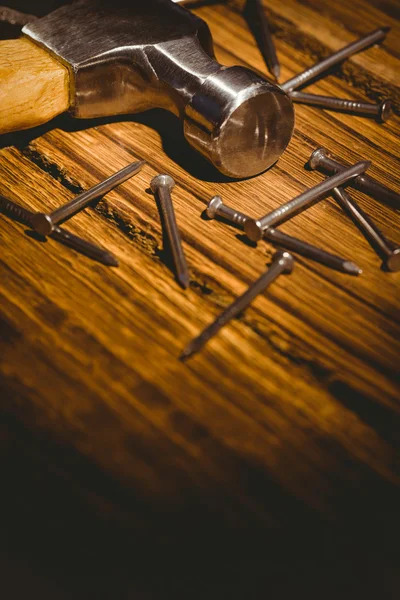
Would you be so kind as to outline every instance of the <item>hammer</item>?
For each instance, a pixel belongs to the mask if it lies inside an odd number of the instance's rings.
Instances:
[[[180,5],[169,0],[78,0],[24,26],[21,39],[0,42],[0,133],[38,126],[66,111],[78,118],[92,118],[139,112],[156,107],[170,111],[182,119],[185,139],[224,174],[234,178],[245,178],[259,174],[275,163],[290,141],[294,125],[294,113],[291,100],[282,89],[251,70],[240,66],[226,67],[215,60],[210,30],[204,21]]]

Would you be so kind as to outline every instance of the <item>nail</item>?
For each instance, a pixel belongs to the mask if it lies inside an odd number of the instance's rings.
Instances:
[[[295,89],[314,79],[334,66],[358,52],[384,39],[391,27],[383,27],[369,33],[369,34],[350,44],[309,68],[285,82],[281,86],[284,91],[290,91]]]
[[[269,228],[264,231],[263,239],[271,242],[288,250],[295,252],[300,255],[331,268],[352,275],[359,275],[363,272],[355,263],[327,252],[313,245],[307,243],[299,239],[272,228]],[[221,216],[233,223],[238,225],[243,229],[245,223],[250,217],[240,212],[236,211],[225,205],[219,196],[216,196],[209,201],[207,212],[211,219],[217,216]]]
[[[175,185],[175,181],[169,175],[161,174],[153,178],[150,184],[151,190],[158,196],[168,240],[171,248],[178,281],[185,290],[188,286],[190,281],[187,263],[184,255],[171,197],[171,191]]]
[[[309,259],[335,270],[351,275],[359,276],[363,271],[353,262],[325,251],[315,246],[293,237],[286,234],[273,228],[268,228],[264,233],[264,239],[274,243]]]
[[[89,242],[56,226],[49,237],[50,237],[83,254],[108,266],[118,266],[118,260],[114,255],[103,249]],[[31,227],[31,220],[35,213],[26,209],[2,196],[0,196],[0,209],[7,215],[25,225]]]
[[[317,106],[328,109],[346,112],[356,115],[367,116],[375,116],[379,122],[386,122],[391,115],[392,111],[392,101],[387,99],[378,104],[366,103],[326,96],[318,95],[295,91],[289,93],[292,100],[303,104]]]
[[[370,166],[370,161],[361,161],[356,164],[336,174],[317,185],[307,190],[295,198],[277,208],[260,219],[250,219],[246,221],[244,226],[245,232],[249,239],[256,242],[262,238],[264,230],[272,226],[281,224],[303,211],[322,199],[335,187],[340,186],[361,174]]]
[[[34,213],[26,209],[14,202],[1,195],[0,196],[0,207],[3,213],[17,221],[27,226],[31,227],[31,218]]]
[[[44,213],[35,213],[32,219],[32,226],[35,231],[42,235],[49,235],[57,224],[70,218],[85,208],[93,201],[105,195],[117,186],[139,172],[145,163],[145,161],[141,161],[132,163],[90,189],[84,192],[54,211],[48,214]]]
[[[214,196],[209,202],[207,206],[206,213],[209,218],[213,219],[217,215],[227,219],[229,221],[240,226],[243,230],[245,222],[249,217],[240,212],[233,209],[224,204],[220,196]]]
[[[360,191],[365,193],[386,204],[398,209],[400,208],[400,194],[396,193],[366,174],[362,174],[352,181],[351,185]],[[319,169],[331,175],[344,170],[346,166],[330,156],[327,150],[321,147],[313,152],[308,163],[311,169]]]
[[[118,259],[111,253],[65,230],[55,226],[49,237],[56,240],[65,245],[92,259],[102,263],[108,266],[118,266],[119,264]]]
[[[362,232],[372,247],[383,260],[383,266],[386,270],[394,272],[400,270],[400,247],[388,240],[368,216],[364,212],[357,203],[346,191],[341,188],[335,188],[333,191],[335,198],[344,211],[349,215]]]
[[[253,0],[252,4],[255,14],[255,21],[257,21],[259,32],[259,36],[257,40],[259,48],[269,70],[274,76],[277,81],[280,75],[280,66],[272,36],[270,30],[264,7],[263,6],[261,0]]]
[[[294,267],[294,260],[290,253],[279,250],[273,257],[271,266],[260,278],[249,287],[245,293],[238,298],[221,313],[214,322],[203,331],[200,335],[190,342],[181,355],[180,360],[184,361],[197,352],[225,325],[234,318],[248,306],[256,296],[263,292],[281,273],[290,274]]]
[[[26,13],[11,8],[0,6],[0,22],[5,22],[11,25],[18,25],[22,27],[27,24],[32,22],[38,19],[37,16]]]

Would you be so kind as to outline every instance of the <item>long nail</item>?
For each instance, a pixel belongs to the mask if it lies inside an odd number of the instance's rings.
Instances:
[[[264,7],[261,0],[252,0],[251,5],[254,11],[255,22],[257,22],[257,30],[259,34],[257,41],[262,55],[270,72],[274,75],[275,79],[278,80],[280,75],[280,65],[266,15]]]
[[[273,228],[268,228],[264,233],[264,239],[283,247],[288,250],[292,251],[311,260],[338,271],[351,275],[360,275],[363,271],[353,262],[325,251],[315,246],[293,237],[286,234]]]
[[[285,82],[280,86],[286,91],[290,91],[295,89],[314,79],[335,65],[356,53],[384,39],[390,29],[389,27],[383,27],[369,33],[369,34],[350,44],[309,68]]]
[[[366,174],[362,174],[352,181],[351,185],[360,191],[365,193],[386,204],[398,209],[400,208],[400,194],[396,193]],[[321,147],[313,152],[308,163],[311,169],[318,169],[330,174],[334,174],[348,168],[343,164],[331,157],[327,150]]]
[[[157,194],[159,200],[168,239],[171,248],[178,281],[185,290],[189,286],[190,280],[187,263],[184,255],[180,236],[171,197],[171,191],[175,184],[173,178],[168,175],[161,174],[152,179],[150,186],[154,194]]]
[[[56,226],[49,237],[50,237],[71,248],[87,256],[108,266],[118,266],[118,260],[113,254],[79,237]],[[35,213],[26,209],[2,196],[0,196],[0,210],[15,220],[27,226],[31,227],[31,220]]]
[[[358,275],[363,272],[355,263],[327,252],[313,245],[307,243],[299,239],[272,228],[267,228],[264,232],[263,238],[275,244],[326,266],[345,273],[353,275]],[[216,196],[209,201],[207,208],[207,213],[210,218],[220,216],[237,225],[243,229],[245,223],[250,217],[225,205],[219,196]]]
[[[392,113],[392,100],[384,100],[379,104],[375,104],[355,101],[326,96],[311,94],[297,91],[289,92],[291,99],[295,102],[348,113],[355,115],[366,116],[375,116],[379,122],[386,122]]]
[[[400,247],[387,239],[371,219],[364,212],[357,203],[346,191],[341,188],[335,188],[333,191],[335,198],[344,211],[349,215],[362,232],[372,247],[383,260],[383,266],[386,270],[393,271],[400,271]]]
[[[197,352],[225,325],[234,318],[248,306],[256,296],[263,292],[281,273],[291,273],[294,266],[294,259],[288,252],[278,251],[274,256],[270,268],[255,282],[249,287],[245,293],[238,298],[219,315],[216,320],[188,345],[180,356],[180,360],[184,361]]]
[[[17,25],[21,26],[21,27],[38,19],[37,15],[33,15],[26,13],[11,8],[0,6],[0,22],[5,22],[11,25]]]
[[[64,205],[48,214],[39,212],[34,214],[32,221],[32,226],[40,235],[49,235],[57,224],[70,218],[85,208],[93,201],[103,196],[128,179],[139,172],[145,163],[145,161],[140,161],[131,164],[119,171],[90,189],[82,193]]]
[[[319,184],[307,190],[295,198],[277,208],[260,219],[250,219],[246,221],[244,227],[246,234],[251,240],[256,242],[262,238],[265,229],[283,223],[311,206],[322,199],[335,187],[340,186],[361,174],[370,166],[370,161],[361,161],[349,168],[328,178]]]
[[[117,258],[111,253],[65,230],[55,226],[49,237],[56,240],[80,253],[85,255],[92,259],[102,263],[108,266],[118,266],[119,263]]]

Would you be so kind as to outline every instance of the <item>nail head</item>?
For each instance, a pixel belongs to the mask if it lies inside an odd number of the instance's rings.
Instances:
[[[151,180],[150,187],[153,193],[155,193],[158,189],[162,188],[166,188],[170,191],[172,190],[175,185],[175,183],[174,179],[170,176],[166,174],[160,174],[156,176]]]
[[[247,219],[244,225],[244,229],[247,236],[251,241],[256,242],[262,239],[263,235],[263,229],[261,224],[258,220],[252,219]]]
[[[379,115],[380,119],[382,122],[386,122],[392,114],[392,110],[393,104],[391,100],[388,99],[383,101],[380,105],[380,110]]]
[[[326,149],[321,147],[321,148],[316,149],[311,155],[309,161],[309,167],[313,170],[317,169],[320,165],[323,160],[328,157],[328,153],[327,153]]]
[[[386,267],[389,271],[396,272],[400,270],[400,248],[395,248],[392,253],[387,260],[385,264]]]
[[[223,203],[223,202],[220,196],[214,196],[208,203],[206,210],[206,212],[207,216],[211,219],[215,218],[218,209]]]
[[[32,216],[31,223],[34,230],[38,233],[45,236],[51,234],[54,228],[51,219],[48,214],[41,213],[37,213]]]
[[[290,274],[293,270],[294,266],[294,262],[295,262],[293,257],[289,252],[280,250],[274,254],[274,260],[278,260],[283,267],[284,265],[284,271],[282,271],[286,274]]]

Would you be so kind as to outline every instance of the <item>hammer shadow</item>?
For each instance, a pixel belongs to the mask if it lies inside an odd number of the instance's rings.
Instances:
[[[163,149],[170,159],[180,166],[191,175],[199,180],[220,183],[231,182],[235,180],[221,173],[199,153],[192,148],[184,137],[180,120],[174,115],[165,110],[159,109],[152,109],[143,113],[132,115],[122,115],[93,119],[75,119],[67,114],[60,115],[51,121],[32,129],[0,135],[0,148],[14,146],[22,150],[28,146],[35,139],[57,128],[65,132],[77,132],[109,124],[125,122],[141,124],[158,132],[161,137]]]

